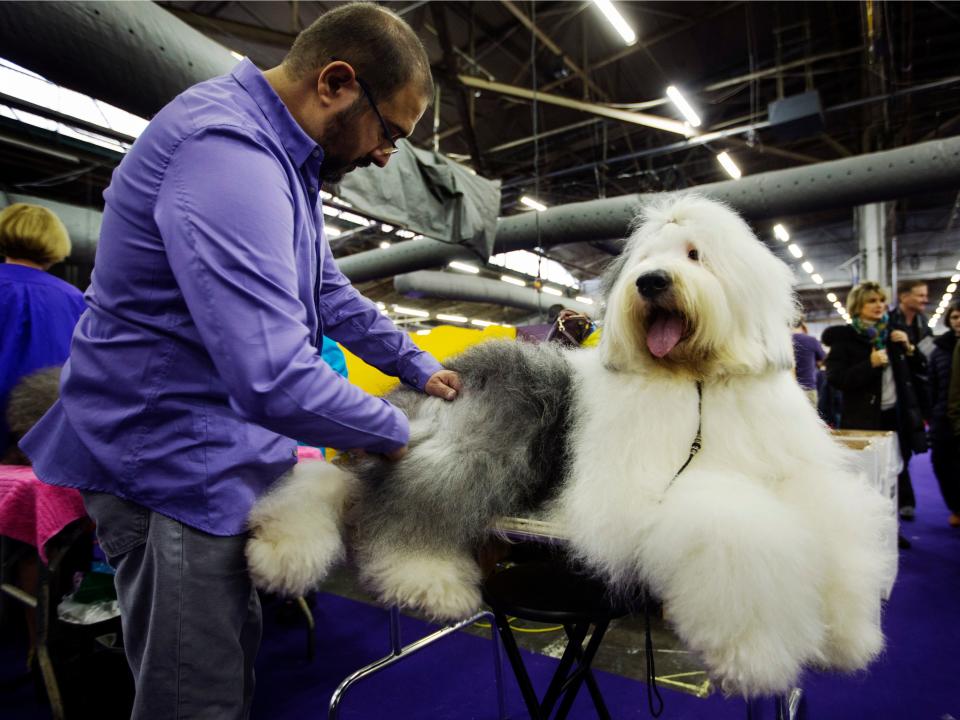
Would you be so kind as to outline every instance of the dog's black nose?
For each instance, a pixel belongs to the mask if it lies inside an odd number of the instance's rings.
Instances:
[[[670,287],[671,283],[670,275],[663,271],[653,271],[641,275],[636,281],[637,288],[642,296],[646,298],[652,298],[657,296]]]

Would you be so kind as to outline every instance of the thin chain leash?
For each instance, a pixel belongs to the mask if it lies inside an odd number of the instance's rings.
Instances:
[[[702,382],[698,381],[696,385],[698,396],[698,425],[695,437],[691,445],[689,455],[687,459],[670,481],[664,490],[662,496],[666,494],[680,475],[681,475],[702,448]]]

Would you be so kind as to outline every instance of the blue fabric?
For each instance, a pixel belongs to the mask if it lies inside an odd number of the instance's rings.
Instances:
[[[322,339],[321,356],[324,361],[336,372],[345,378],[348,377],[348,373],[345,356],[337,343],[324,335]]]
[[[420,389],[441,366],[362,297],[338,270],[325,236],[318,194],[323,151],[305,134],[259,70],[246,59],[230,74],[193,86],[160,111],[124,158],[104,195],[106,203],[88,305],[63,374],[61,400],[20,444],[43,479],[53,484],[112,493],[212,534],[240,534],[253,501],[296,460],[296,439],[314,445],[385,452],[407,443],[409,428],[403,412],[351,385],[322,361],[318,348],[325,333],[380,370]]]
[[[70,341],[76,323],[85,308],[82,293],[71,285],[41,270],[3,262],[0,266],[0,454],[10,442],[5,410],[11,389],[25,375],[42,368],[62,365],[69,353]]]

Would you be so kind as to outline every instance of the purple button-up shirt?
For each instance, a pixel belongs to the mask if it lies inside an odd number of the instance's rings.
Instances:
[[[324,363],[317,348],[324,333],[379,369],[420,389],[441,364],[418,348],[350,284],[336,266],[323,231],[323,217],[318,199],[322,150],[303,131],[256,67],[245,60],[229,75],[198,84],[177,97],[155,117],[116,170],[108,190],[92,283],[85,297],[89,308],[78,324],[63,377],[60,401],[21,442],[41,478],[48,483],[116,494],[215,535],[242,533],[251,504],[296,458],[296,440],[323,446],[389,451],[408,442],[408,421],[399,409],[352,386]]]

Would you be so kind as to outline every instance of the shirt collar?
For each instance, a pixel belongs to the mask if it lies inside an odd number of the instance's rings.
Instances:
[[[302,166],[314,151],[319,151],[319,157],[322,158],[322,150],[304,131],[292,116],[288,109],[261,72],[249,59],[245,58],[234,69],[231,74],[255,101],[270,124],[275,130],[288,154],[298,167]]]

